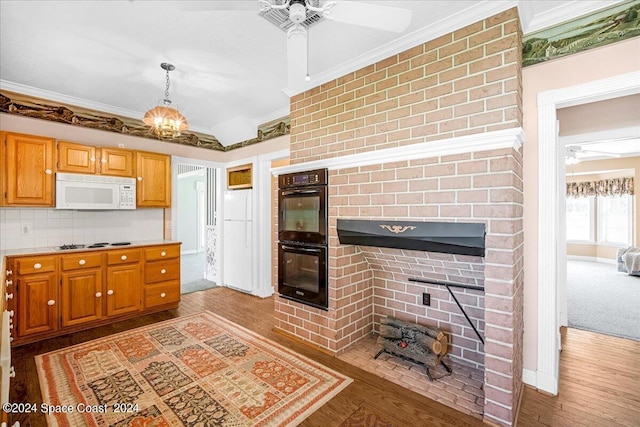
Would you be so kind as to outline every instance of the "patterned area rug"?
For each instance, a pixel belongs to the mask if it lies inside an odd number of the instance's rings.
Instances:
[[[36,361],[44,405],[55,411],[46,416],[49,426],[146,426],[214,426],[229,427],[252,426],[295,426],[347,386],[352,380],[210,312],[173,319],[37,356]]]

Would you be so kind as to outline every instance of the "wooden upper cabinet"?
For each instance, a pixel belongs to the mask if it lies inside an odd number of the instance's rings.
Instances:
[[[104,175],[124,177],[134,177],[134,152],[130,150],[111,148],[100,148],[100,174]]]
[[[55,140],[51,138],[11,133],[5,133],[5,163],[4,204],[8,206],[16,205],[21,206],[54,206],[54,158]]]
[[[91,174],[96,174],[96,147],[62,141],[59,141],[57,147],[57,172],[65,172]]]
[[[162,154],[146,152],[136,152],[136,179],[137,207],[170,207],[171,203],[171,161],[170,156]]]

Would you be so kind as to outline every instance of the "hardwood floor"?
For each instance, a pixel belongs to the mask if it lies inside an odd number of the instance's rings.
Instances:
[[[635,427],[640,426],[640,342],[602,335],[582,330],[562,328],[562,349],[560,361],[560,384],[558,396],[552,397],[539,392],[530,387],[525,387],[517,426],[559,426],[563,427],[582,426],[596,427],[613,426],[624,426]]]
[[[12,353],[16,374],[11,385],[10,402],[21,402],[42,403],[34,359],[35,355],[144,325],[205,310],[209,310],[338,371],[354,379],[353,383],[304,421],[301,426],[333,427],[339,425],[363,404],[378,409],[383,413],[392,414],[409,426],[429,426],[440,427],[485,426],[481,421],[436,402],[331,356],[289,339],[272,331],[273,319],[273,298],[261,299],[224,288],[215,288],[210,290],[184,295],[179,308],[60,337],[16,348]],[[20,421],[22,427],[40,427],[47,425],[41,412],[12,418],[12,422]]]
[[[152,323],[205,310],[209,310],[353,378],[354,382],[303,422],[302,426],[330,427],[339,425],[364,403],[404,421],[406,426],[485,426],[482,422],[342,361],[273,332],[273,300],[254,297],[224,288],[216,288],[185,295],[178,309],[154,314],[98,328],[19,347],[12,352],[16,375],[11,385],[10,402],[42,403],[34,359],[38,354]],[[525,386],[517,426],[571,427],[576,426],[640,426],[640,342],[605,336],[574,329],[564,329],[562,339],[560,394],[554,398]],[[37,413],[13,418],[24,427],[40,427],[45,425],[43,414]]]

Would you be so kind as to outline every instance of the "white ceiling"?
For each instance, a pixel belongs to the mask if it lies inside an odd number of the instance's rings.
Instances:
[[[175,1],[19,1],[1,0],[0,8],[0,88],[128,117],[140,118],[164,96],[165,72],[159,64],[168,61],[177,67],[171,74],[170,98],[188,119],[191,130],[215,135],[214,130],[224,128],[224,124],[253,123],[260,124],[289,115],[289,91],[285,92],[287,85],[286,34],[258,15],[259,3],[255,0],[235,0],[255,5],[255,10],[221,10],[227,2],[209,2],[210,11],[192,11]],[[309,37],[309,71],[312,77],[309,88],[317,85],[510,7],[518,6],[526,33],[616,3],[616,1],[466,1],[365,1],[371,3],[411,9],[414,14],[410,26],[400,34],[340,23],[327,20],[311,27]],[[202,4],[187,2],[200,8]]]

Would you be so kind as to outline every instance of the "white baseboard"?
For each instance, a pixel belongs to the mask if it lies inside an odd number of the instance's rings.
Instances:
[[[537,388],[536,373],[535,371],[527,369],[523,369],[522,375],[522,379],[524,383],[530,386]]]
[[[567,255],[567,259],[570,260],[586,261],[591,262],[595,262],[608,264],[615,265],[617,264],[617,261],[614,259],[605,258],[597,257],[579,256],[575,255]]]

